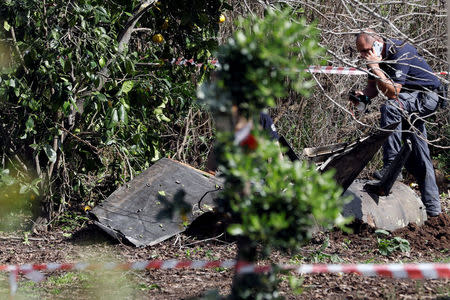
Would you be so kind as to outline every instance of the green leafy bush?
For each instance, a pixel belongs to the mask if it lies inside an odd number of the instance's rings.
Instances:
[[[229,95],[234,103],[238,105],[240,113],[248,117],[267,107],[273,107],[276,99],[287,95],[290,89],[304,95],[309,95],[314,84],[309,73],[305,72],[304,67],[318,62],[318,58],[325,51],[318,43],[318,36],[319,32],[314,25],[307,25],[305,19],[292,19],[293,15],[289,9],[276,14],[273,10],[268,10],[263,19],[252,17],[245,19],[239,19],[239,29],[233,35],[226,44],[220,47],[218,55],[222,68],[217,85]]]
[[[190,110],[199,111],[193,104],[197,82],[209,71],[209,67],[199,69],[195,66],[180,66],[164,63],[178,57],[192,58],[197,62],[205,63],[217,45],[218,18],[221,12],[228,8],[222,0],[110,1],[87,0],[73,1],[8,0],[0,2],[0,134],[0,155],[8,157],[17,157],[40,178],[39,193],[43,196],[48,219],[52,219],[54,210],[63,211],[69,207],[80,208],[85,204],[103,199],[117,187],[150,165],[152,161],[175,152],[173,137],[185,127],[185,118]],[[151,39],[156,34],[163,36],[161,42]]]
[[[264,246],[288,249],[294,249],[299,247],[310,238],[313,228],[318,224],[326,227],[332,224],[341,224],[345,220],[339,216],[342,189],[338,187],[333,179],[333,173],[320,174],[305,163],[297,162],[293,163],[279,156],[279,146],[259,136],[257,140],[259,146],[253,151],[247,151],[240,146],[236,146],[223,152],[224,158],[229,167],[224,173],[226,182],[222,196],[229,204],[231,211],[238,216],[240,223],[232,225],[229,230],[231,233],[246,236],[255,241],[261,242]]]

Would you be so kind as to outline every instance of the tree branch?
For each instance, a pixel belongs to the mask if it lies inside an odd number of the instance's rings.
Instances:
[[[15,34],[14,27],[11,26],[10,30],[14,45],[14,47],[20,59],[21,63],[23,66],[24,70],[27,75],[29,74],[29,71],[25,64],[25,62],[22,54],[18,46]]]

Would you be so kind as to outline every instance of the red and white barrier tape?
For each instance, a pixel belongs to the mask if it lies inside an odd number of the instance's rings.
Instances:
[[[165,270],[170,269],[193,269],[224,268],[236,268],[237,273],[243,274],[250,273],[262,273],[272,270],[272,266],[260,266],[241,261],[237,262],[234,260],[216,261],[186,260],[152,260],[148,261],[144,261],[121,263],[106,263],[102,264],[80,263],[59,263],[37,264],[28,264],[17,266],[13,265],[9,265],[0,266],[0,271],[6,271],[10,273],[9,279],[11,292],[13,295],[17,289],[17,277],[20,272],[32,281],[39,282],[43,280],[44,276],[40,271],[74,270],[78,271],[85,270],[134,270],[157,269]],[[431,279],[450,278],[450,264],[441,264],[424,263],[420,264],[387,264],[383,265],[371,264],[318,264],[290,265],[279,265],[279,269],[296,271],[300,274],[325,273],[354,273],[366,276],[381,276],[395,278],[426,279]]]
[[[323,66],[309,66],[307,70],[305,71],[312,73],[319,73],[332,74],[353,75],[364,75],[368,73],[369,72],[365,71],[356,68],[350,67],[343,67]]]
[[[323,66],[309,66],[306,70],[307,72],[314,73],[336,74],[349,75],[363,75],[368,74],[368,70],[364,69],[359,69],[352,67],[345,67]],[[436,72],[435,75],[448,75],[448,72]]]
[[[181,65],[179,66],[190,65],[200,67],[205,63],[196,63],[193,59],[189,59],[179,58],[177,59],[172,59],[170,62],[170,64],[175,65]],[[214,66],[218,66],[220,65],[218,60],[216,59],[212,59],[208,60],[208,63]]]
[[[336,74],[347,75],[364,75],[368,74],[368,70],[351,67],[346,67],[324,66],[309,66],[305,71],[312,73]],[[202,63],[197,63],[192,59],[177,58],[179,59],[172,59],[171,64],[180,66],[189,65],[200,67],[204,64]],[[221,65],[217,59],[212,59],[207,62],[215,67]],[[436,72],[435,75],[448,75],[448,72]]]

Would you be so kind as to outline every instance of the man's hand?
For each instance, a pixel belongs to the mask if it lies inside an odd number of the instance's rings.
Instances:
[[[363,57],[367,62],[367,63],[368,68],[374,69],[375,68],[379,68],[379,63],[382,59],[382,57],[376,55],[373,49],[371,49],[366,53],[365,57]]]
[[[364,93],[362,91],[358,90],[354,91],[351,91],[350,94],[349,99],[350,103],[356,106],[358,105],[360,101],[358,100],[358,96],[364,95]]]

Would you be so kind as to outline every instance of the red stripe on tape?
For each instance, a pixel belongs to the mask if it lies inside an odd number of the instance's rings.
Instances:
[[[59,268],[61,270],[71,270],[74,266],[74,264],[67,263],[63,263]]]
[[[148,269],[160,269],[163,263],[163,261],[161,260],[152,260],[151,262],[150,260],[146,267]]]
[[[443,264],[438,264],[435,266],[435,270],[437,271],[439,277],[442,278],[450,278],[450,264],[447,265]]]
[[[191,261],[183,260],[185,261],[180,261],[176,264],[175,268],[188,268],[192,266],[192,261]]]
[[[47,269],[47,265],[45,264],[34,264],[33,266],[32,264],[32,269],[38,271],[46,270]]]
[[[272,267],[270,266],[255,266],[254,268],[254,272],[257,273],[263,273],[268,272],[272,270]]]
[[[387,268],[387,266],[381,265],[374,265],[374,269],[377,274],[383,276],[392,278],[393,276],[393,275],[392,271]]]
[[[417,267],[418,266],[407,264],[409,265],[405,265],[404,268],[408,275],[408,278],[415,279],[420,279],[424,278],[422,271]]]
[[[352,264],[350,265],[342,265],[342,272],[347,273],[354,273],[359,274],[361,275],[362,273],[358,270],[357,265]]]
[[[210,261],[206,263],[204,267],[207,268],[214,268],[221,267],[222,263],[222,262],[217,260],[215,261]]]
[[[313,265],[312,272],[313,273],[326,273],[328,272],[328,268],[327,265],[323,264],[316,264],[318,265]]]

